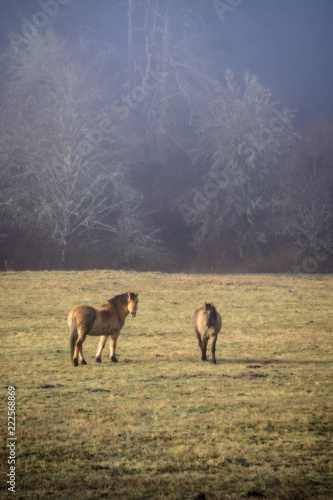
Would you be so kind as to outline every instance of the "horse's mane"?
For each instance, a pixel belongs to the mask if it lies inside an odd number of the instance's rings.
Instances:
[[[210,310],[211,312],[212,319],[215,321],[217,320],[217,312],[215,306],[211,303],[206,303],[205,306],[205,311]]]
[[[119,294],[112,298],[108,300],[109,303],[113,305],[117,305],[115,304],[120,301],[123,304],[127,303],[127,293],[122,293],[124,294]]]
[[[113,305],[117,305],[115,304],[120,301],[123,304],[127,304],[128,292],[124,292],[126,293],[116,295],[116,296],[108,300],[109,303]],[[135,294],[132,292],[130,292],[131,299],[134,299]]]

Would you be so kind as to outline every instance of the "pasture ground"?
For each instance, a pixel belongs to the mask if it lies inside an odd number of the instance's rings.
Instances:
[[[1,498],[11,498],[5,483],[8,471],[7,424],[7,385],[16,386],[16,499],[174,499],[237,499],[256,498],[295,500],[333,499],[332,459],[333,401],[332,381],[333,353],[333,276],[263,275],[197,275],[99,271],[83,272],[9,272],[0,274],[1,292],[1,381],[2,397]],[[82,303],[97,305],[117,294],[128,290],[140,292],[137,318],[129,317],[119,338],[117,352],[120,363],[110,364],[107,344],[100,365],[93,361],[99,339],[88,337],[83,348],[88,365],[75,368],[70,364],[67,313],[72,306]],[[217,365],[202,362],[190,319],[193,308],[204,300],[213,302],[223,318],[223,327],[217,342]]]

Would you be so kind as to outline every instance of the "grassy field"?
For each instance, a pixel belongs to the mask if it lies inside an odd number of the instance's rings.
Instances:
[[[2,431],[1,463],[2,467],[1,498],[10,498],[4,479],[9,471],[7,438],[7,385],[16,386],[16,499],[23,499],[186,499],[237,499],[256,498],[296,500],[333,498],[332,454],[333,404],[333,276],[259,275],[198,275],[97,271],[83,272],[10,272],[1,274],[1,347]],[[67,313],[72,306],[82,303],[97,305],[117,294],[129,290],[139,292],[140,303],[136,318],[128,317],[118,342],[117,352],[119,363],[110,364],[108,347],[104,350],[101,365],[93,361],[99,339],[88,337],[83,348],[88,365],[75,368],[70,364]],[[217,365],[202,362],[190,319],[193,308],[203,301],[213,301],[223,318],[223,327],[217,342]]]

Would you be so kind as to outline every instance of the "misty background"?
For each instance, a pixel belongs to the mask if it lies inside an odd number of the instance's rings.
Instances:
[[[0,269],[71,269],[106,268],[198,272],[252,271],[333,272],[333,4],[331,0],[38,0],[1,0],[0,163]]]

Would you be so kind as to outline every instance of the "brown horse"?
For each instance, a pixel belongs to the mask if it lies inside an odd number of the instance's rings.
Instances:
[[[192,322],[198,339],[198,343],[201,350],[203,361],[207,361],[206,351],[209,338],[212,337],[211,353],[212,351],[212,362],[216,365],[215,351],[216,343],[219,331],[221,330],[222,324],[222,318],[212,303],[205,303],[195,308],[192,315]]]
[[[68,322],[70,329],[70,339],[71,359],[74,366],[78,366],[78,358],[82,364],[87,364],[84,358],[82,350],[82,345],[87,335],[96,336],[101,336],[98,349],[96,355],[96,361],[101,363],[101,355],[107,339],[110,335],[110,359],[114,362],[118,361],[115,354],[117,341],[126,318],[129,313],[135,318],[138,305],[138,294],[132,292],[128,292],[116,296],[109,300],[104,304],[96,308],[88,305],[80,305],[73,308],[68,315]]]

